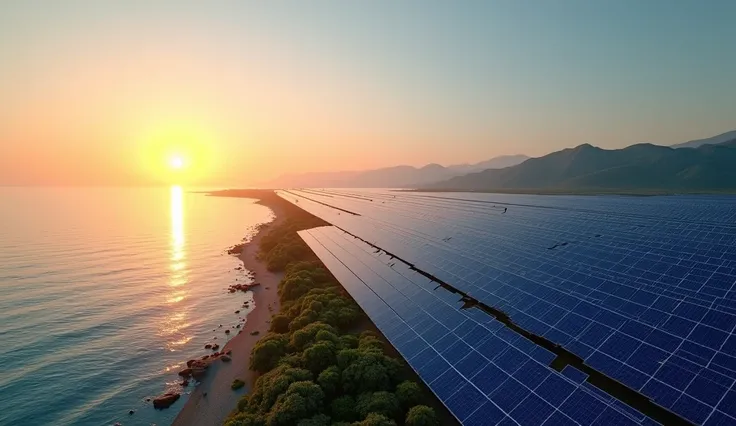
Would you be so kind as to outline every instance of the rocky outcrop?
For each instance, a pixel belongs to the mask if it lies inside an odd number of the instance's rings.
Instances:
[[[245,292],[253,288],[261,286],[260,282],[252,282],[254,283],[246,284],[234,284],[229,286],[228,290],[230,293],[234,293],[237,291],[241,291]]]
[[[245,243],[241,243],[233,246],[226,250],[229,255],[238,255],[242,253],[244,246],[245,248]]]
[[[159,409],[164,409],[169,407],[180,398],[180,394],[175,392],[168,392],[163,395],[157,397],[153,399],[154,408]]]

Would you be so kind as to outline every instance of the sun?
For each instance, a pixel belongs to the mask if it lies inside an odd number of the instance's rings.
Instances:
[[[172,169],[176,170],[180,170],[181,169],[185,166],[185,162],[183,157],[176,155],[169,158],[169,165]]]

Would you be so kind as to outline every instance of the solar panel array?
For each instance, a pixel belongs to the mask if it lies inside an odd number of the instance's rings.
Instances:
[[[395,255],[480,302],[504,313],[519,327],[556,344],[583,359],[586,367],[617,381],[685,420],[698,424],[736,424],[736,354],[734,286],[736,262],[736,201],[731,197],[563,197],[485,194],[426,194],[377,191],[306,191],[280,192],[284,198],[373,245]],[[538,397],[553,409],[554,416],[565,415],[582,424],[591,424],[596,419],[574,417],[571,406],[592,407],[589,397],[601,403],[603,413],[627,414],[622,418],[637,422],[653,421],[595,386],[570,365],[559,374],[548,367],[551,360],[535,359],[529,351],[545,350],[497,321],[481,338],[474,336],[467,344],[499,370],[517,380],[514,368],[533,361],[544,367],[543,372],[577,385],[561,406],[549,400],[545,383],[535,388],[520,380],[516,399]],[[438,354],[455,353],[453,337],[430,342],[409,320],[413,312],[426,310],[437,302],[405,296],[397,285],[386,286],[360,264],[372,264],[375,270],[399,268],[402,262],[368,261],[366,256],[344,248],[352,237],[331,235],[320,229],[304,239],[313,247],[318,243],[334,257],[387,307],[363,307],[380,328],[380,316],[397,315],[414,332]],[[501,405],[459,369],[462,359],[444,358],[461,377],[490,400],[482,403],[500,410],[505,419],[521,424],[543,424],[552,418],[517,419],[512,411]],[[494,336],[513,347],[513,338],[532,343],[527,349],[504,347],[479,349],[478,345],[498,340],[487,336]],[[490,316],[477,309],[461,310],[450,302],[454,313],[473,317],[480,327]],[[405,353],[407,360],[454,413],[450,396],[438,391]],[[423,345],[393,340],[389,329],[383,332],[403,354],[402,345]],[[437,317],[447,330],[453,330],[441,315]],[[345,286],[350,273],[338,278]],[[508,388],[503,395],[514,395]],[[456,415],[462,422],[473,422]]]

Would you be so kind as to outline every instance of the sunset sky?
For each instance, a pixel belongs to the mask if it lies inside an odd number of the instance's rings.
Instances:
[[[400,164],[476,162],[504,154],[540,155],[586,142],[609,149],[644,141],[669,145],[736,129],[736,1],[629,0],[625,1],[262,1],[6,1],[0,2],[0,184],[151,185],[177,180],[194,185],[248,185],[293,172],[361,169]],[[182,159],[184,167],[171,167],[173,158]]]

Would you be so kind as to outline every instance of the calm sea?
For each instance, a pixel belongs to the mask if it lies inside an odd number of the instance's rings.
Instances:
[[[234,270],[241,262],[223,253],[227,247],[252,234],[255,225],[272,220],[271,210],[245,199],[207,197],[179,187],[150,189],[0,188],[0,407],[0,425],[111,425],[118,421],[125,425],[169,425],[185,402],[186,395],[169,409],[157,412],[145,400],[170,388],[182,390],[177,375],[187,359],[208,353],[202,346],[211,341],[226,343],[224,328],[239,322],[235,312],[250,295],[226,293],[228,285],[245,279],[243,271]]]

